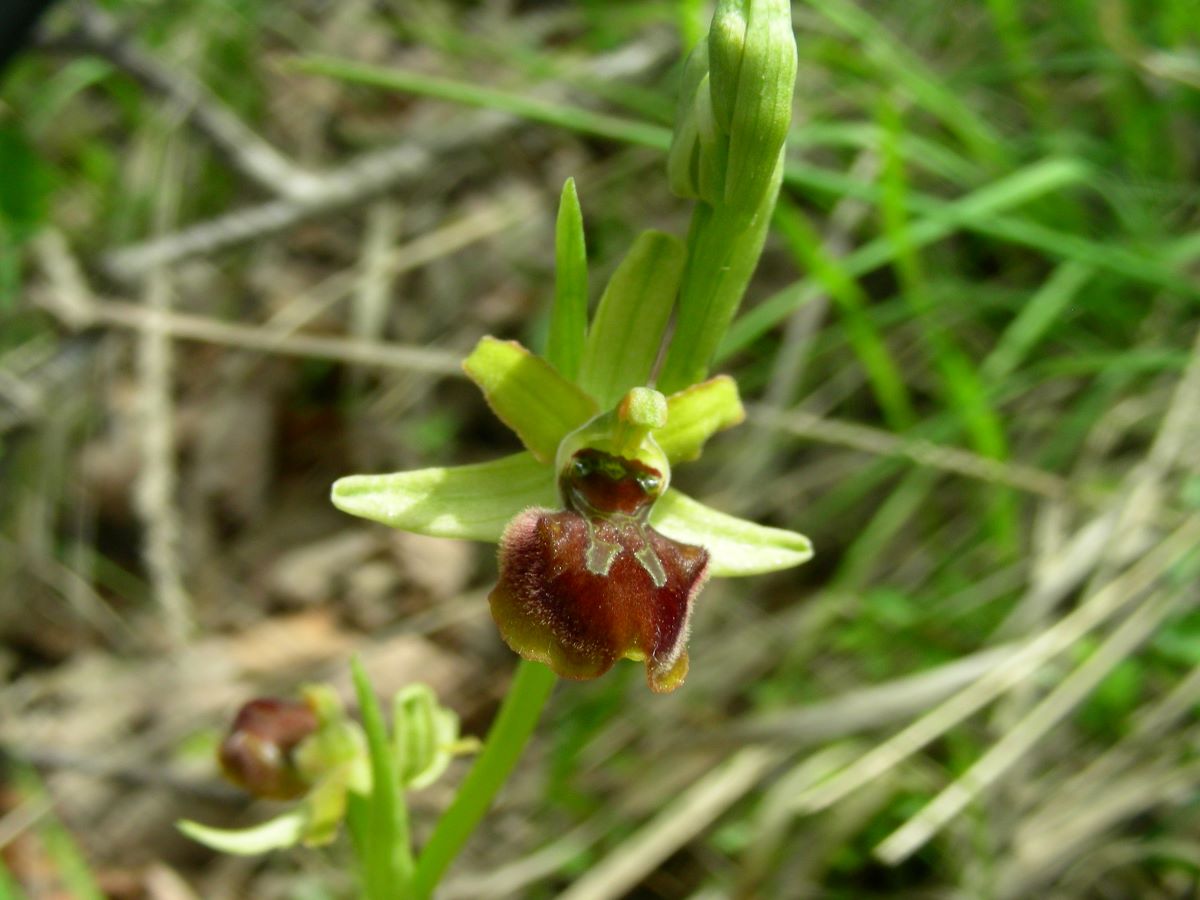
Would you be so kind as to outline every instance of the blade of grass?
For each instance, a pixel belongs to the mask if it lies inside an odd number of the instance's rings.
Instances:
[[[1026,216],[1009,216],[993,213],[979,218],[958,206],[967,197],[946,201],[914,190],[910,195],[909,205],[912,211],[932,219],[949,215],[963,229],[1037,250],[1050,256],[1091,264],[1104,271],[1175,291],[1194,300],[1200,298],[1200,287],[1177,270],[1181,267],[1168,255],[1148,254],[1117,243],[1093,240],[1082,235],[1041,224]],[[785,167],[785,185],[839,197],[850,196],[879,204],[881,188],[876,184],[856,180],[843,173],[824,169],[805,162],[791,161]],[[1076,166],[1077,175],[1068,186],[1089,187],[1103,199],[1102,184],[1085,161],[1071,156],[1051,156],[993,182],[998,185],[1039,165]],[[974,192],[980,195],[991,187],[985,184]]]
[[[878,846],[875,854],[891,866],[900,863],[923,845],[956,815],[1007,772],[1056,724],[1079,705],[1115,667],[1130,656],[1185,599],[1190,601],[1189,592],[1177,589],[1157,591],[1135,609],[1106,639],[1088,659],[1068,675],[974,764]]]
[[[912,241],[907,206],[907,177],[895,145],[904,123],[894,106],[886,102],[880,106],[885,141],[881,149],[884,190],[883,221],[885,236],[896,249],[896,271],[918,327],[939,375],[944,402],[959,415],[974,449],[983,456],[1002,460],[1008,457],[1007,440],[1002,422],[990,403],[975,368],[948,332],[936,322],[930,301],[922,262]],[[994,538],[1008,553],[1016,553],[1018,528],[1015,497],[1012,491],[999,485],[988,489],[988,513]]]
[[[683,55],[687,54],[707,33],[708,21],[708,15],[707,4],[702,0],[677,0],[677,21]]]
[[[11,875],[2,858],[0,858],[0,900],[27,900],[27,896],[21,889],[15,880]]]
[[[299,71],[329,76],[349,82],[432,97],[464,105],[494,110],[574,131],[584,132],[626,143],[666,149],[670,141],[670,130],[662,126],[598,112],[589,111],[511,91],[480,86],[438,76],[391,68],[361,64],[342,59],[316,56],[297,59],[294,64]]]
[[[88,862],[68,830],[52,815],[45,815],[37,825],[36,830],[51,864],[52,870],[56,873],[67,896],[80,900],[104,900],[105,894],[100,888],[92,873]],[[46,797],[46,791],[35,771],[29,768],[20,768],[14,779],[21,794],[41,803]]]
[[[916,104],[941,120],[974,155],[994,165],[1004,165],[1010,155],[1000,134],[970,108],[945,79],[932,71],[911,51],[902,44],[877,20],[861,7],[847,0],[808,0],[808,6],[856,40],[862,47],[863,55],[878,67],[886,82],[896,82],[911,95]]]
[[[1044,128],[1052,123],[1048,122],[1047,92],[1037,75],[1027,33],[1021,18],[1021,4],[1015,0],[987,0],[987,5],[996,31],[1007,56],[1012,77],[1035,123]]]
[[[900,431],[910,427],[916,419],[910,396],[899,369],[885,342],[866,313],[870,301],[855,279],[845,271],[840,263],[826,252],[817,233],[797,207],[785,199],[781,199],[775,211],[775,221],[787,245],[801,268],[808,271],[831,297],[838,309],[850,342],[866,373],[874,394],[886,421],[892,429]]]
[[[1033,294],[1017,316],[1004,331],[989,354],[980,365],[979,376],[988,381],[1001,381],[1016,370],[1036,345],[1059,318],[1077,294],[1095,274],[1095,269],[1082,263],[1068,262],[1060,264],[1039,290]]]
[[[1090,173],[1081,161],[1069,158],[1052,158],[1033,164],[956,201],[946,201],[914,191],[910,199],[910,209],[932,220],[914,223],[915,233],[926,226],[940,229],[935,241],[961,228],[1037,250],[1056,257],[1091,264],[1102,270],[1176,291],[1194,300],[1200,299],[1200,286],[1175,271],[1175,267],[1153,255],[1051,228],[1021,217],[1008,217],[998,213],[1020,203],[1000,203],[979,211],[966,201],[987,199],[992,188],[1035,173],[1037,165],[1074,167],[1073,184],[1087,184]],[[294,63],[299,69],[352,82],[434,97],[471,106],[494,109],[537,122],[621,142],[665,151],[670,147],[671,131],[663,126],[592,111],[512,92],[436,77],[322,57],[306,57]],[[858,182],[842,173],[794,160],[785,165],[784,182],[791,187],[844,197],[852,196],[878,203],[879,187]],[[779,316],[784,319],[800,303],[795,303]],[[949,217],[951,221],[931,221],[936,217]]]
[[[1033,164],[943,206],[936,217],[932,216],[910,224],[906,230],[910,247],[917,249],[941,240],[963,227],[970,227],[987,219],[995,220],[997,213],[1019,206],[1031,199],[1080,183],[1086,176],[1087,169],[1073,160],[1050,158]],[[742,314],[730,329],[717,354],[718,361],[725,359],[749,345],[824,290],[818,280],[805,277]],[[871,241],[842,259],[842,269],[849,277],[860,277],[892,262],[896,258],[897,247],[884,235]]]

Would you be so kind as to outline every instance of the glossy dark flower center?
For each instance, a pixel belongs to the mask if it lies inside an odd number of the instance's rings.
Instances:
[[[663,473],[640,461],[617,456],[597,449],[585,448],[575,453],[560,475],[560,490],[567,508],[589,518],[599,517],[626,516],[645,521],[654,502],[662,493],[665,479]]]

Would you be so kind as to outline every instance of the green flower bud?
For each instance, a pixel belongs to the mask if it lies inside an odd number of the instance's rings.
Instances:
[[[784,0],[720,0],[706,41],[697,46],[685,64],[679,109],[667,167],[672,190],[685,198],[698,198],[715,207],[756,208],[773,187],[773,179],[780,162],[789,125],[797,62],[789,3]]]
[[[435,782],[445,771],[454,755],[472,746],[472,742],[459,741],[459,717],[454,711],[442,706],[431,688],[424,684],[412,684],[397,692],[393,701],[393,740],[401,785],[408,789],[421,789]]]

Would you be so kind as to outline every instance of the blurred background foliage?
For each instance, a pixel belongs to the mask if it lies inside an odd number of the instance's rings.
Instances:
[[[1196,892],[1200,649],[1196,547],[1200,517],[1200,20],[1194,0],[906,0],[811,0],[794,4],[800,67],[785,189],[763,263],[719,364],[738,377],[752,414],[679,476],[706,503],[810,534],[819,556],[794,573],[710,586],[696,613],[689,684],[670,697],[648,696],[632,663],[595,683],[562,685],[521,773],[446,885],[445,897],[1186,897]],[[80,1],[56,6],[0,84],[0,731],[5,770],[0,796],[1,897],[343,897],[350,891],[336,853],[298,852],[257,861],[214,859],[168,827],[179,815],[231,824],[265,817],[218,783],[210,758],[215,734],[242,699],[344,672],[348,654],[360,649],[381,692],[424,679],[476,734],[484,732],[515,663],[488,620],[484,598],[495,570],[491,549],[386,533],[336,515],[325,498],[336,475],[486,459],[513,442],[458,373],[457,360],[485,332],[539,344],[551,293],[555,197],[566,176],[577,178],[597,286],[643,227],[684,231],[688,207],[667,192],[663,153],[683,50],[706,29],[705,2],[276,0]],[[407,73],[404,93],[304,71],[314,54]],[[418,836],[450,796],[444,783],[417,796]]]

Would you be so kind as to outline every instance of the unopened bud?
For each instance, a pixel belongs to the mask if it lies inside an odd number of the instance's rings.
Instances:
[[[310,706],[301,702],[272,698],[261,698],[246,703],[239,711],[228,734],[219,746],[218,759],[227,778],[252,795],[265,799],[286,800],[298,798],[307,792],[309,786],[298,770],[295,758],[297,747],[317,730],[318,718]]]
[[[703,199],[708,205],[756,208],[771,189],[790,123],[797,59],[788,0],[719,0],[707,40],[694,49],[685,66],[678,113],[667,169],[672,190],[683,197]]]

